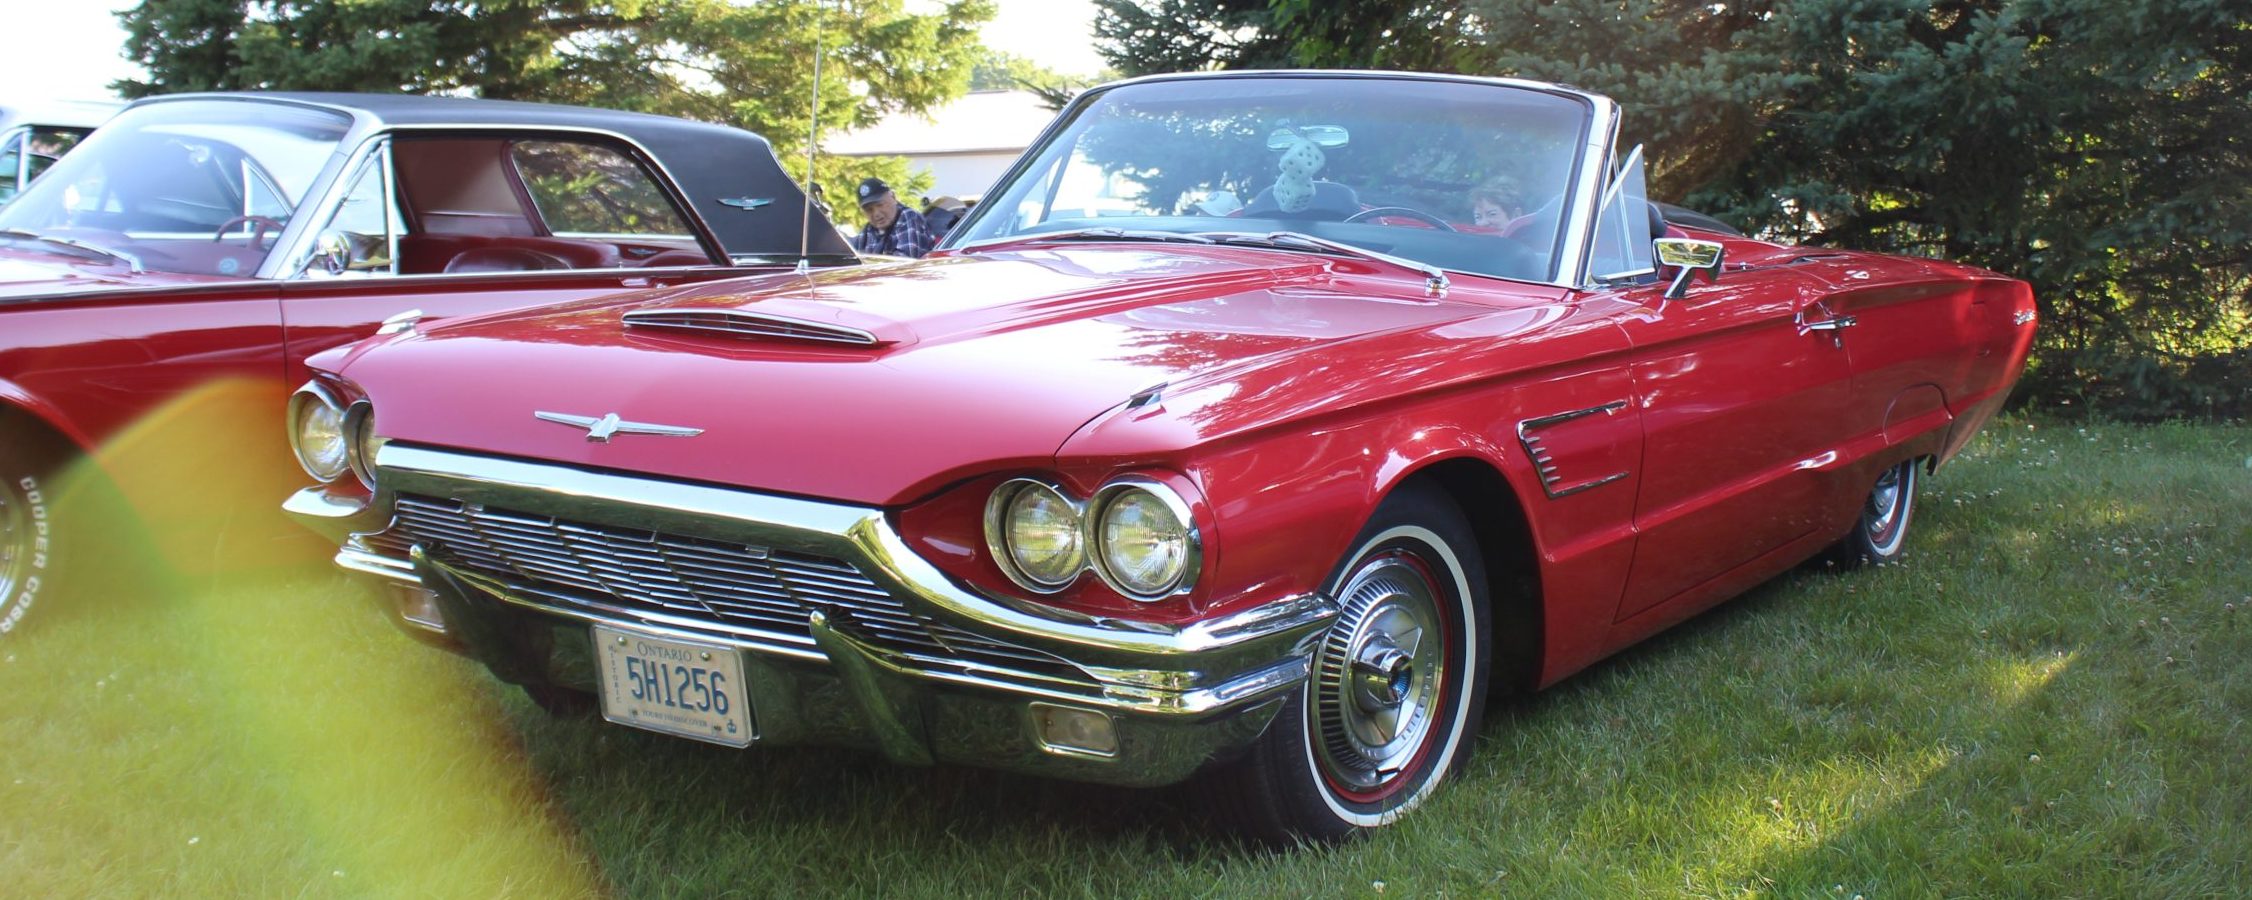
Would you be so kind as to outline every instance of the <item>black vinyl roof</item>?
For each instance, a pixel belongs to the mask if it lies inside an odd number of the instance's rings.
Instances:
[[[768,142],[758,134],[727,126],[643,113],[528,102],[413,95],[306,92],[219,92],[169,95],[141,100],[140,104],[189,100],[290,103],[336,109],[377,130],[441,127],[525,129],[592,129],[616,133],[646,148],[675,181],[729,255],[795,259],[800,250],[803,194],[781,169]],[[853,257],[853,251],[818,208],[812,209],[806,252],[813,257]]]

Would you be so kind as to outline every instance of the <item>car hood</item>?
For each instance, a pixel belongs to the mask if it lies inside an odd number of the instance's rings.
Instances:
[[[1049,467],[1059,447],[1087,422],[1152,387],[1188,385],[1371,334],[1428,327],[1478,313],[1476,305],[1424,298],[1422,278],[1329,257],[1251,249],[1070,246],[999,251],[888,266],[750,278],[452,322],[313,360],[359,385],[373,401],[379,433],[391,439],[873,504],[905,503],[960,478],[992,471]],[[753,313],[765,324],[868,334],[874,346],[624,325],[628,312],[710,320],[710,314]],[[588,429],[535,418],[542,413],[701,429],[695,437],[620,433],[607,442],[589,441]]]

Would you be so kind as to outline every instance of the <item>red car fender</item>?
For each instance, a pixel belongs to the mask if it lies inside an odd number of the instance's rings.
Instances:
[[[0,410],[11,409],[18,410],[47,429],[68,441],[80,452],[91,454],[94,448],[94,441],[59,409],[9,380],[0,377]]]

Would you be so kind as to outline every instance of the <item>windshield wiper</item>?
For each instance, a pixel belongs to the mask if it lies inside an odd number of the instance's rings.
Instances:
[[[0,234],[83,250],[123,262],[132,274],[141,274],[146,271],[141,259],[130,253],[76,238],[44,235],[26,229],[10,227],[0,230]]]
[[[1216,243],[1213,238],[1201,235],[1152,230],[1138,230],[1113,227],[1091,227],[1033,234],[994,240],[965,246],[959,249],[964,253],[997,249],[1041,242],[1071,240],[1110,240],[1172,242],[1203,244]]]
[[[1276,231],[1262,234],[1247,232],[1204,232],[1197,235],[1218,244],[1263,247],[1342,255],[1381,263],[1407,269],[1425,276],[1427,293],[1434,297],[1444,297],[1451,284],[1448,275],[1440,268],[1416,261],[1294,231]]]

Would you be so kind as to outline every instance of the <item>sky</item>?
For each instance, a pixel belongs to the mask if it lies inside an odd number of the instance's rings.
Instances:
[[[139,68],[120,56],[124,35],[112,13],[136,5],[136,0],[0,0],[0,22],[10,23],[5,51],[0,53],[0,100],[40,97],[59,99],[94,99],[114,96],[107,86],[112,81],[141,74]],[[1064,73],[1090,75],[1103,68],[1088,39],[1094,11],[1091,0],[999,0],[999,13],[981,34],[988,46],[1025,57]],[[910,8],[932,6],[930,0],[910,0]]]

